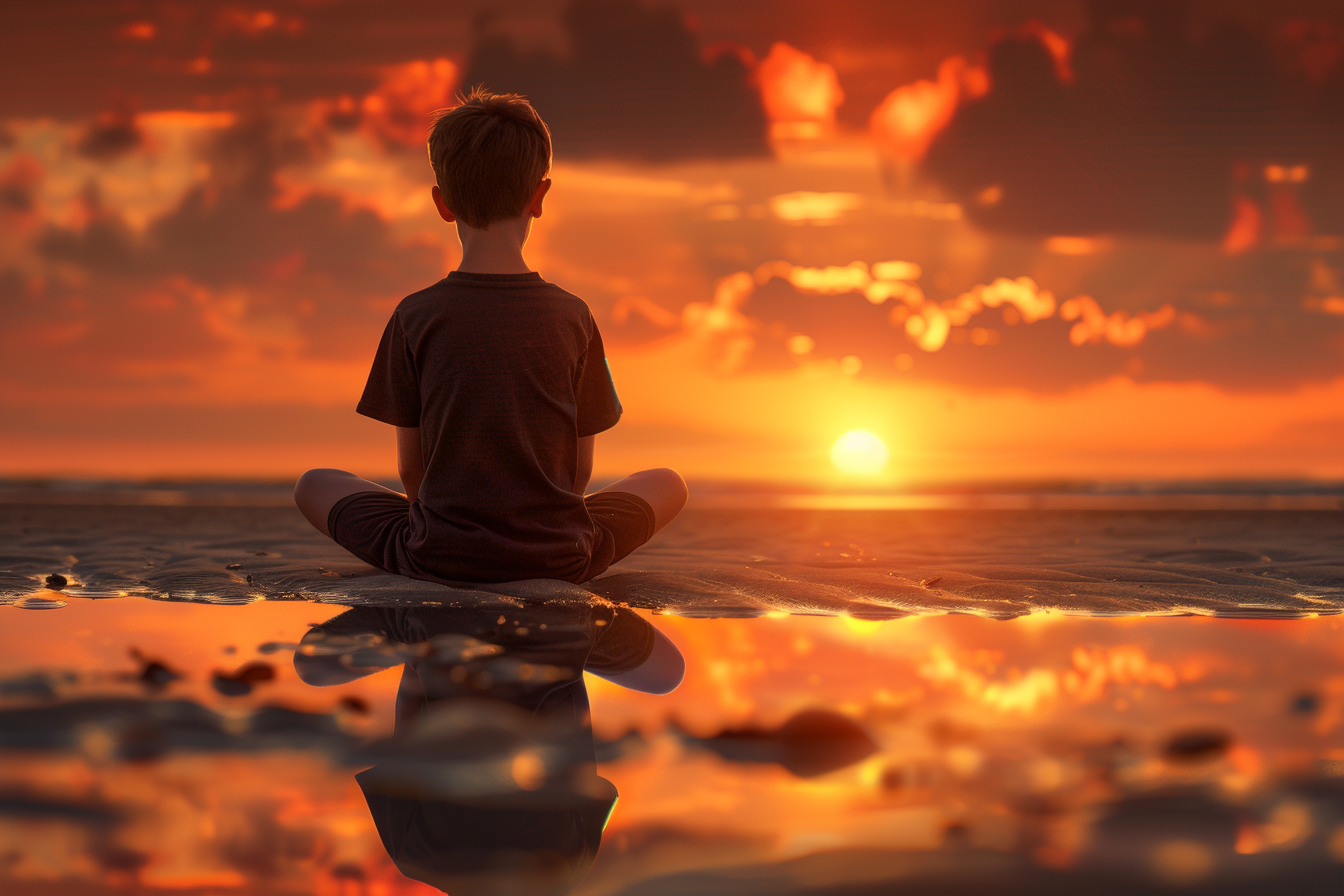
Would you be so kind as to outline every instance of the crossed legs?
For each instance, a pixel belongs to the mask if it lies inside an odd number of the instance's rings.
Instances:
[[[676,517],[685,506],[688,496],[687,486],[681,476],[673,470],[666,468],[657,468],[634,473],[600,490],[598,493],[612,491],[633,494],[645,500],[653,508],[655,519],[655,532],[662,529]]]
[[[376,483],[339,469],[320,468],[307,471],[297,481],[294,491],[295,502],[307,520],[320,532],[331,537],[327,524],[332,507],[348,495],[369,491],[401,494]],[[687,486],[681,476],[671,469],[659,468],[634,473],[600,490],[625,492],[641,497],[654,509],[656,531],[662,529],[676,517],[684,507],[688,496]]]
[[[379,484],[339,469],[320,468],[307,471],[297,481],[294,491],[295,502],[304,516],[312,525],[326,536],[331,537],[332,533],[328,529],[328,519],[332,508],[342,499],[350,495],[363,492],[387,492],[393,494],[401,494]]]

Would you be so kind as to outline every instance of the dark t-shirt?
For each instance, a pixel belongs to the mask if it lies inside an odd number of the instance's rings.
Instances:
[[[596,324],[585,302],[532,273],[511,275],[452,272],[446,279],[404,299],[393,313],[380,344],[357,412],[395,426],[420,428],[425,475],[411,513],[404,549],[409,567],[449,580],[500,581],[539,577],[573,580],[587,568],[595,531],[581,496],[574,493],[578,439],[611,428],[622,415]]]

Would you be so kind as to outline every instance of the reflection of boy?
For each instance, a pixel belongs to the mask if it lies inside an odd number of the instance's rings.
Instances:
[[[616,788],[598,775],[582,668],[615,680],[643,666],[654,648],[655,632],[646,620],[629,610],[603,605],[551,603],[520,608],[504,600],[458,607],[353,608],[310,630],[293,659],[300,679],[316,686],[343,684],[404,661],[393,742],[377,765],[356,775],[386,851],[403,874],[456,894],[521,892],[546,895],[566,892],[591,866],[616,799]],[[515,781],[510,756],[545,756],[546,780]]]
[[[596,324],[585,303],[532,272],[521,255],[533,217],[540,217],[550,182],[551,143],[548,129],[525,98],[476,90],[459,107],[438,116],[428,141],[437,183],[431,194],[443,220],[456,223],[463,251],[461,265],[443,280],[401,301],[385,329],[358,412],[397,427],[398,466],[406,496],[340,470],[310,470],[296,484],[296,502],[312,524],[362,559],[391,572],[438,581],[502,581],[542,577],[583,583],[645,542],[681,510],[687,495],[682,479],[670,469],[646,470],[584,498],[591,472],[595,434],[614,426],[621,414]]]

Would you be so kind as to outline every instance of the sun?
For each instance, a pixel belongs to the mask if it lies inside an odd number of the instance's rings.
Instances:
[[[841,435],[832,446],[830,456],[835,467],[843,473],[855,475],[874,475],[882,472],[887,466],[890,456],[888,448],[878,436],[866,430],[852,430]]]

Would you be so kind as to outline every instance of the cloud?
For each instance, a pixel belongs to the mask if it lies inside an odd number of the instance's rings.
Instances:
[[[999,278],[941,302],[928,299],[917,282],[923,274],[919,265],[906,261],[856,262],[843,266],[806,267],[779,260],[760,264],[754,272],[742,271],[718,280],[711,303],[690,303],[682,310],[685,331],[702,338],[723,340],[721,368],[730,371],[744,366],[757,343],[756,332],[763,331],[783,343],[795,360],[806,360],[818,345],[818,337],[806,331],[810,323],[834,334],[838,317],[849,318],[842,329],[850,338],[848,345],[872,348],[873,325],[883,318],[896,333],[875,340],[884,356],[914,346],[930,354],[944,349],[955,328],[966,327],[982,312],[1001,310],[1008,325],[1031,324],[1059,315],[1064,321],[1075,321],[1067,339],[1075,346],[1104,341],[1116,346],[1132,347],[1142,342],[1148,332],[1168,327],[1176,318],[1175,308],[1167,304],[1154,313],[1104,312],[1092,296],[1082,295],[1059,304],[1051,291],[1041,289],[1030,277]],[[825,297],[859,295],[874,309],[890,304],[881,314],[866,312],[854,303],[839,307],[788,301],[775,293],[749,304],[758,291],[777,279],[788,283],[798,294]],[[999,339],[986,335],[969,340],[972,345],[996,344]],[[796,314],[810,304],[821,314]],[[763,318],[775,318],[773,326],[765,327]],[[857,373],[863,365],[848,364]],[[848,350],[843,357],[859,357]]]
[[[43,169],[31,156],[24,154],[16,157],[7,165],[0,169],[0,214],[11,216],[25,215],[35,210],[34,190],[43,177]]]
[[[143,135],[137,125],[134,114],[127,108],[117,108],[100,115],[91,125],[79,142],[77,148],[80,154],[95,161],[110,161],[137,149],[143,141]]]
[[[844,93],[839,84],[835,68],[783,42],[774,42],[767,57],[755,68],[755,76],[767,115],[776,125],[807,124],[829,126],[834,124],[836,108],[844,101]]]
[[[324,99],[317,101],[316,111],[327,126],[337,131],[347,131],[361,125],[385,143],[424,150],[433,112],[454,106],[459,73],[458,66],[445,56],[430,60],[417,60],[385,67],[379,85],[358,100],[346,94],[333,101]]]
[[[613,321],[616,345],[634,320],[646,336],[666,338],[673,333],[697,346],[709,370],[743,374],[813,368],[880,380],[909,377],[970,387],[1007,386],[1051,393],[1122,374],[1136,380],[1211,381],[1228,388],[1280,388],[1333,376],[1344,333],[1300,331],[1266,334],[1242,311],[1213,315],[1165,301],[1148,310],[1107,307],[1086,292],[1062,300],[1029,276],[999,277],[939,300],[939,287],[923,288],[921,265],[899,260],[813,267],[776,260],[717,279],[710,301],[686,303],[677,321],[672,312],[644,298],[625,300]],[[1303,304],[1308,312],[1344,313],[1340,298],[1309,297]],[[1257,366],[1232,362],[1245,356],[1259,359]],[[1328,293],[1329,270],[1317,276]]]
[[[954,55],[940,65],[936,81],[920,80],[892,91],[871,114],[869,127],[880,151],[896,159],[913,162],[922,159],[933,140],[951,121],[958,105],[964,99],[981,96],[989,90],[988,74],[982,69],[968,65],[963,57]]]
[[[215,0],[173,5],[54,2],[3,7],[4,27],[0,27],[0,80],[10,88],[0,93],[0,115],[81,118],[95,115],[112,98],[133,98],[141,109],[251,109],[275,103],[295,103],[344,94],[360,97],[378,83],[385,68],[408,60],[460,55],[468,46],[470,17],[424,1],[389,4],[315,4],[299,0],[279,0],[257,5]]]
[[[792,224],[829,224],[837,222],[845,213],[861,206],[861,199],[856,193],[797,191],[772,197],[769,203],[770,211],[780,220]]]
[[[1090,20],[1069,54],[1043,31],[1010,33],[990,48],[987,63],[991,88],[986,96],[960,103],[951,121],[929,148],[925,169],[964,204],[973,221],[985,226],[1038,234],[1147,233],[1228,241],[1229,251],[1243,251],[1261,244],[1300,244],[1314,233],[1339,233],[1344,221],[1344,66],[1294,38],[1291,29],[1261,33],[1227,22],[1196,39],[1185,25],[1181,6],[1124,2],[1089,5]],[[1273,171],[1300,170],[1303,179],[1290,183],[1272,178]]]
[[[89,194],[89,223],[81,229],[50,226],[38,244],[45,257],[74,263],[91,272],[151,275],[179,274],[213,288],[310,277],[330,282],[329,302],[339,294],[384,295],[407,284],[437,278],[441,261],[437,253],[394,247],[386,223],[370,210],[347,208],[338,196],[314,191],[281,206],[275,178],[282,166],[312,163],[317,150],[307,139],[265,119],[245,120],[217,135],[208,153],[211,175],[187,193],[175,208],[150,223],[143,237],[132,232],[114,211],[101,210],[96,193]],[[384,256],[395,253],[406,268],[399,270]]]
[[[557,156],[663,160],[692,157],[732,157],[768,155],[765,113],[750,73],[737,53],[724,53],[706,62],[680,14],[669,7],[647,8],[634,0],[572,0],[563,11],[562,24],[571,52],[563,58],[544,51],[527,52],[483,23],[461,83],[468,86],[482,84],[497,92],[516,92],[528,95],[553,131]]]
[[[29,226],[29,247],[7,241],[0,256],[0,302],[5,322],[0,387],[10,400],[45,401],[64,394],[84,401],[97,394],[101,400],[331,401],[333,383],[350,392],[350,358],[363,358],[396,299],[443,276],[443,244],[397,235],[389,221],[341,196],[316,189],[288,197],[277,188],[277,173],[287,166],[311,166],[321,153],[311,134],[272,120],[250,119],[218,131],[202,155],[210,173],[167,210],[134,229],[115,208],[106,207],[94,182],[86,189],[73,223]],[[31,194],[37,173],[21,159],[10,164],[4,179],[20,199]],[[60,365],[33,364],[34,353],[61,353]]]

